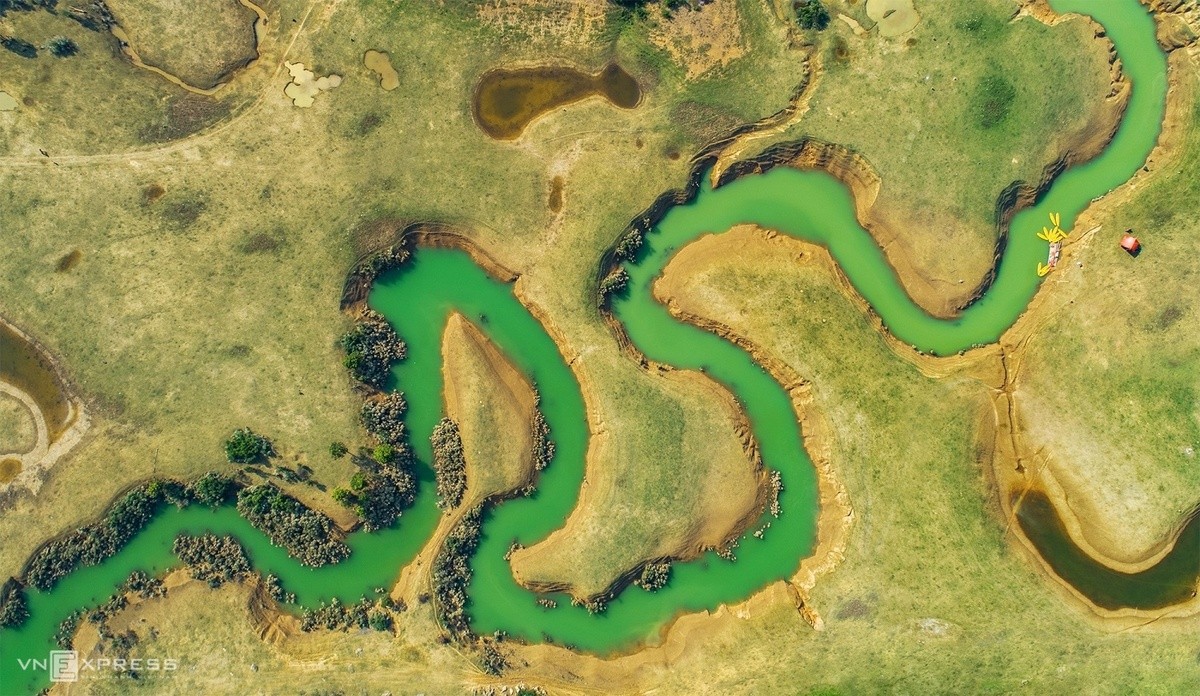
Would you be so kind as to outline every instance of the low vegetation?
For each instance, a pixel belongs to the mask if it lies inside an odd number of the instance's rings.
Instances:
[[[301,620],[301,630],[308,632],[319,630],[334,630],[369,629],[377,631],[390,631],[393,625],[392,611],[394,607],[390,599],[386,598],[371,600],[364,598],[357,602],[349,605],[344,604],[335,598],[328,603],[322,602],[318,609],[304,609]]]

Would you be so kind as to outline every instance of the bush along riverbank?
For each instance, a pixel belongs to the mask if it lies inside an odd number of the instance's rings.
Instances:
[[[431,436],[431,442],[433,453],[433,466],[435,473],[438,499],[437,504],[441,509],[455,508],[461,503],[467,486],[465,457],[463,451],[463,447],[457,424],[449,418],[443,418],[435,427]]]

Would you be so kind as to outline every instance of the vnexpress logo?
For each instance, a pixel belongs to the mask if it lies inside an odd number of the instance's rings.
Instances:
[[[22,670],[48,671],[51,682],[78,682],[81,671],[154,672],[169,672],[177,670],[179,666],[179,659],[139,658],[128,659],[118,658],[94,658],[80,659],[78,652],[74,650],[56,650],[49,653],[48,659],[18,658],[18,664]]]
[[[79,661],[78,652],[74,650],[58,650],[49,652],[49,670],[51,682],[76,682],[79,678]]]

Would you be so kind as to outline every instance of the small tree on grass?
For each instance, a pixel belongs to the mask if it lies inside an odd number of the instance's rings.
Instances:
[[[804,29],[820,31],[826,29],[830,21],[830,14],[819,0],[797,0],[794,6],[798,24]]]
[[[226,441],[224,447],[227,458],[232,463],[245,464],[263,460],[274,454],[273,447],[268,439],[254,433],[248,428],[241,428],[235,431],[230,439]]]
[[[80,51],[76,43],[67,37],[59,36],[53,38],[48,42],[47,46],[51,54],[59,58],[64,58],[76,55]]]
[[[340,459],[348,453],[348,448],[344,443],[340,442],[334,442],[330,444],[329,451],[330,455],[335,459]]]

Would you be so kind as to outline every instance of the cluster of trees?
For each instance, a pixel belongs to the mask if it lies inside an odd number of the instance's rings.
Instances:
[[[94,1],[82,7],[71,7],[69,11],[58,15],[75,21],[89,30],[98,31],[110,27],[116,23],[105,2],[100,1]],[[31,11],[39,9],[44,9],[54,12],[59,0],[0,0],[0,18],[4,17],[9,11]]]
[[[572,604],[576,606],[583,606],[591,614],[602,614],[607,610],[608,600],[608,596],[598,596],[583,600],[572,598]]]
[[[189,569],[194,578],[207,583],[212,588],[217,588],[226,582],[241,580],[250,573],[250,564],[240,543],[233,536],[219,536],[209,533],[196,536],[180,533],[173,542],[173,551]]]
[[[232,435],[224,444],[224,450],[229,462],[233,463],[244,464],[256,462],[263,462],[275,454],[272,444],[266,437],[256,434],[248,428],[241,428],[234,431]]]
[[[480,648],[480,666],[486,673],[493,676],[500,676],[508,666],[507,660],[492,641],[484,641]]]
[[[397,447],[408,447],[408,431],[403,419],[408,407],[403,392],[395,391],[366,400],[360,412],[360,420],[366,430],[374,436],[379,442]]]
[[[796,14],[797,23],[804,29],[820,31],[828,27],[830,20],[830,15],[820,0],[795,0],[793,7]]]
[[[642,247],[644,243],[644,232],[640,228],[635,226],[628,229],[622,236],[615,249],[615,255],[620,259],[627,261],[634,261],[638,252]]]
[[[413,502],[416,494],[416,479],[412,472],[412,454],[407,445],[400,448],[382,442],[369,453],[364,449],[354,456],[353,461],[360,469],[352,476],[349,488],[338,488],[333,491],[333,498],[338,502],[352,509],[363,521],[364,528],[369,531],[390,527]]]
[[[391,362],[403,360],[406,355],[406,346],[383,316],[372,310],[366,308],[361,314],[354,328],[342,336],[340,344],[346,355],[343,361],[344,366],[360,381],[377,389],[383,389],[389,377]]]
[[[285,591],[278,576],[272,573],[265,576],[262,581],[265,589],[269,596],[270,596],[278,602],[292,604],[296,603],[296,596],[294,593]]]
[[[550,429],[540,409],[535,409],[533,416],[533,455],[535,468],[539,471],[544,470],[552,460],[556,451],[555,444],[549,437]]]
[[[607,303],[610,296],[621,293],[627,288],[630,279],[628,273],[624,267],[618,267],[601,280],[599,286],[598,303],[602,308]]]
[[[434,562],[432,572],[433,591],[439,617],[453,639],[461,643],[469,642],[474,636],[469,624],[469,617],[466,610],[468,600],[467,589],[472,576],[470,560],[479,543],[482,506],[477,506],[466,513],[457,525],[452,529]]]
[[[396,606],[389,597],[378,600],[370,600],[364,597],[354,604],[345,605],[335,598],[328,604],[323,602],[318,609],[304,609],[301,621],[301,630],[307,632],[322,629],[332,630],[365,629],[369,628],[378,631],[389,631],[393,625],[392,609]]]
[[[669,580],[671,571],[671,563],[647,563],[643,568],[641,575],[634,583],[648,591],[653,592],[665,587]]]
[[[237,494],[237,510],[250,523],[268,536],[272,543],[285,549],[289,554],[305,565],[316,567],[338,562],[349,555],[350,549],[342,540],[333,523],[327,516],[306,507],[294,498],[283,493],[271,483],[263,483],[244,488]]]
[[[29,615],[26,595],[23,590],[15,581],[11,581],[5,585],[3,597],[0,597],[0,627],[9,627],[14,628],[23,625]]]
[[[460,433],[456,423],[448,418],[443,418],[435,427],[431,436],[432,449],[438,499],[437,504],[440,509],[456,508],[462,501],[467,486],[466,465]]]
[[[116,501],[102,520],[76,529],[47,543],[32,558],[26,572],[26,582],[40,590],[49,590],[60,580],[78,567],[95,565],[114,555],[138,532],[147,525],[163,502],[170,502],[182,507],[192,501],[192,492],[185,484],[172,480],[151,481],[133,489]]]
[[[227,502],[233,487],[233,480],[216,472],[208,472],[190,484],[191,492],[196,502],[215,508],[220,506]]]

